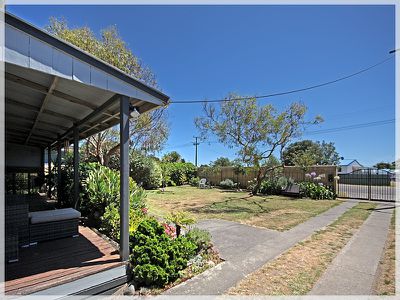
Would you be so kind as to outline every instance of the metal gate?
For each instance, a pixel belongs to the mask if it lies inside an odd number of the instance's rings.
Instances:
[[[395,201],[395,174],[384,170],[380,170],[369,168],[362,168],[347,174],[339,174],[338,187],[337,186],[338,193],[338,197],[347,198],[360,199],[384,201]]]

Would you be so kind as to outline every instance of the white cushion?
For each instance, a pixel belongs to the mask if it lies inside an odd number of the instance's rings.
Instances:
[[[31,224],[50,222],[57,221],[66,220],[79,218],[82,214],[80,212],[72,208],[63,208],[65,209],[48,210],[44,211],[32,212],[29,213]]]

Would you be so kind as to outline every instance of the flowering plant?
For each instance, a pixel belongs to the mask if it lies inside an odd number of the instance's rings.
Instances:
[[[318,181],[323,179],[324,177],[325,179],[325,174],[316,175],[318,174],[314,171],[310,173],[306,173],[305,176],[308,179],[312,179],[312,181]]]
[[[164,229],[165,234],[171,238],[175,238],[176,236],[176,230],[174,226],[172,225],[166,224],[168,223],[164,223],[161,225],[165,228]]]

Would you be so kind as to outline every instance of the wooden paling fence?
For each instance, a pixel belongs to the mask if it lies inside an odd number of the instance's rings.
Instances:
[[[212,172],[206,169],[199,169],[198,174],[199,178],[205,178],[213,185],[218,185],[222,181],[226,179],[230,179],[239,185],[240,188],[247,188],[249,181],[256,179],[256,172],[251,168],[246,168],[246,172],[237,174],[234,167],[221,167],[219,170]],[[311,166],[305,172],[302,168],[295,166],[285,166],[282,171],[282,175],[288,178],[292,178],[295,182],[299,182],[306,181],[307,179],[305,174],[308,173],[314,172],[318,175],[322,175],[320,182],[327,186],[331,186],[336,191],[336,181],[334,178],[337,174],[337,166],[329,165],[323,166]]]

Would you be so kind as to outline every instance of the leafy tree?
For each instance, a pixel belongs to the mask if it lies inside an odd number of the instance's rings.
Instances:
[[[253,192],[257,193],[261,183],[268,172],[278,167],[277,165],[270,168],[263,168],[266,162],[273,154],[276,151],[282,152],[288,143],[295,137],[300,136],[306,125],[319,123],[322,119],[318,117],[311,121],[305,121],[305,114],[307,109],[303,104],[297,103],[292,104],[282,112],[278,112],[271,104],[259,106],[255,98],[249,98],[241,101],[231,100],[240,96],[231,94],[220,104],[218,110],[215,105],[204,103],[204,112],[205,116],[196,118],[195,123],[203,136],[211,133],[216,135],[220,142],[229,147],[236,149],[238,154],[243,162],[254,166],[257,174]]]
[[[166,119],[164,107],[147,113],[141,114],[137,120],[130,120],[130,149],[134,151],[140,151],[146,153],[152,153],[161,150],[167,140],[169,132],[169,127],[166,121]],[[86,139],[86,144],[88,156],[95,157],[99,163],[111,167],[110,162],[114,156],[119,157],[119,131],[112,128],[96,134]]]
[[[234,164],[234,162],[229,160],[229,158],[223,157],[219,157],[213,162],[211,162],[211,166],[216,167],[220,167],[233,166]]]
[[[70,28],[64,19],[50,18],[49,24],[46,28],[48,32],[74,45],[121,70],[129,75],[141,80],[150,86],[157,87],[157,82],[154,73],[146,66],[142,62],[129,48],[120,36],[116,27],[112,26],[102,30],[98,38],[91,29],[86,26],[74,28]],[[149,152],[159,151],[163,146],[168,138],[169,128],[166,118],[165,108],[161,108],[147,113],[141,114],[136,120],[130,119],[130,143],[131,149]],[[118,131],[112,129],[108,129],[87,139],[85,154],[89,160],[93,160],[93,158],[105,166],[109,166],[111,158],[119,155],[119,138]]]
[[[393,161],[392,163],[386,162],[380,162],[376,164],[372,167],[374,167],[378,169],[395,169],[395,164]]]
[[[319,164],[318,163],[318,153],[312,151],[312,150],[308,148],[303,151],[299,152],[298,152],[292,161],[294,166],[299,166],[303,171],[307,171],[310,166]]]
[[[162,157],[162,162],[185,162],[184,160],[178,152],[174,151],[167,153]]]
[[[328,143],[324,141],[320,142],[314,142],[310,140],[303,140],[291,144],[283,151],[282,156],[283,161],[285,165],[296,165],[301,167],[305,169],[309,166],[318,164],[319,165],[335,165],[339,164],[340,159],[339,155],[336,150],[333,142]]]
[[[321,150],[318,144],[310,140],[304,140],[296,142],[291,144],[283,151],[282,156],[283,161],[285,165],[291,166],[296,165],[313,165],[318,163],[318,157],[322,156]]]
[[[146,189],[155,189],[161,187],[163,178],[162,173],[162,169],[159,162],[152,157],[143,155],[139,153],[132,152],[130,156],[130,177],[141,186]]]
[[[321,142],[323,143],[318,142],[319,145],[322,153],[322,156],[319,162],[319,164],[324,165],[338,165],[340,162],[340,157],[336,150],[336,149],[333,142],[328,143],[324,141]]]
[[[67,21],[64,19],[58,19],[54,17],[51,17],[48,26],[46,26],[46,30],[50,33],[76,46],[102,60],[116,67],[129,75],[141,80],[152,86],[157,87],[157,82],[154,73],[146,66],[142,62],[128,47],[126,43],[122,39],[119,34],[116,26],[111,26],[105,29],[101,30],[99,39],[90,28],[86,26],[73,28],[69,28]]]

